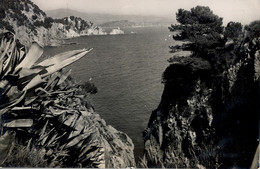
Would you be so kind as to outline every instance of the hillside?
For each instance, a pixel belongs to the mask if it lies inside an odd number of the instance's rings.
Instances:
[[[73,37],[83,35],[100,34],[104,34],[103,30],[93,26],[93,23],[86,21],[80,17],[76,17],[72,16],[59,19],[54,19],[46,15],[39,7],[29,0],[20,0],[22,1],[14,0],[12,1],[8,0],[4,0],[0,2],[0,19],[1,17],[0,26],[0,30],[4,31],[5,30],[11,31],[16,33],[17,38],[19,38],[22,43],[27,46],[33,41],[37,42],[43,46],[48,45],[58,45],[61,39]]]
[[[103,14],[97,13],[88,13],[80,12],[75,10],[67,9],[59,9],[55,10],[52,10],[46,11],[46,14],[54,18],[62,18],[64,17],[73,15],[74,16],[78,16],[86,20],[94,21],[96,25],[100,25],[108,22],[124,20],[128,20],[129,22],[133,22],[139,25],[144,25],[142,24],[151,25],[161,25],[159,24],[168,25],[173,22],[174,22],[173,19],[164,17],[152,16],[129,15],[120,15],[101,13]]]

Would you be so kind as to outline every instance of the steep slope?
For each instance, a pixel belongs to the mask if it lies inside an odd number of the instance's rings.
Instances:
[[[153,111],[147,129],[144,133],[145,143],[146,159],[149,159],[148,164],[151,167],[158,167],[158,163],[168,167],[185,167],[228,168],[234,167],[245,168],[249,168],[253,159],[258,144],[259,110],[259,66],[260,38],[255,38],[250,41],[242,44],[239,48],[239,53],[238,59],[235,64],[229,65],[221,74],[215,74],[209,63],[204,60],[196,60],[196,58],[180,58],[179,61],[172,64],[166,69],[163,75],[165,85],[160,104],[157,109]],[[225,52],[235,44],[227,44],[225,48]]]
[[[73,37],[82,35],[101,34],[105,34],[101,29],[97,27],[93,27],[93,23],[84,20],[78,17],[73,16],[55,20],[50,17],[47,17],[46,15],[39,7],[29,0],[15,0],[11,1],[9,0],[4,0],[0,2],[0,19],[1,17],[0,26],[0,30],[7,30],[15,32],[17,36],[24,45],[29,46],[31,42],[35,41],[42,45],[55,45],[59,44],[61,39]]]

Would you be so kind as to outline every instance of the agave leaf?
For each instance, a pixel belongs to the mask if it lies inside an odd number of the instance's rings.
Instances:
[[[48,146],[53,143],[56,142],[55,138],[57,137],[58,133],[57,133],[53,135],[50,139],[46,145],[47,146]]]
[[[15,134],[13,133],[11,133],[7,131],[8,132],[4,132],[6,133],[0,137],[0,153],[1,151],[0,156],[0,165],[2,165],[8,157],[13,149],[14,145]]]
[[[2,108],[4,109],[0,109],[0,120],[1,120],[1,116],[10,110],[7,108]],[[2,123],[1,121],[0,126],[1,126],[1,122]]]
[[[97,145],[93,146],[89,147],[91,148],[86,148],[87,151],[83,151],[85,152],[89,152],[84,154],[84,159],[82,159],[82,161],[86,161],[87,159],[91,159],[92,161],[96,161],[95,158],[97,155],[101,155],[103,153],[99,153],[100,147],[97,147]]]
[[[68,107],[62,106],[54,103],[53,106],[58,108],[61,109],[65,110],[69,110]]]
[[[47,68],[46,67],[47,73],[42,74],[42,77],[45,77],[65,67],[71,64],[84,56],[92,50],[93,49],[88,49],[90,50],[85,50],[80,53],[77,54],[72,56],[69,58],[65,60],[61,61],[60,61],[57,63],[56,63],[53,65]]]
[[[16,99],[21,95],[21,91],[19,90],[17,86],[11,86],[10,88],[5,94],[8,98],[8,100],[9,102]]]
[[[43,48],[36,43],[33,43],[30,48],[27,54],[20,64],[15,68],[15,72],[16,72],[21,68],[25,67],[27,68],[31,68],[31,66],[35,64],[35,62],[39,59],[43,52]]]
[[[0,55],[0,60],[6,60],[4,58],[6,55],[9,49],[9,47],[11,43],[11,41],[8,41],[5,47],[5,49],[1,56]]]
[[[22,91],[28,90],[40,84],[46,82],[40,77],[42,76],[38,75],[36,76],[24,87]]]
[[[31,110],[34,109],[30,106],[26,106],[28,107],[15,107],[10,110],[15,111],[27,110]]]
[[[2,80],[3,67],[4,65],[3,64],[4,60],[0,60],[0,77]]]
[[[67,132],[64,132],[63,134],[55,138],[55,141],[57,141],[61,138],[67,134]]]
[[[40,135],[40,137],[41,139],[44,134],[46,130],[49,120],[47,120],[47,121],[43,127],[39,135]]]
[[[35,92],[43,92],[50,96],[51,94],[51,93],[44,89],[40,87],[39,87],[35,89]]]
[[[83,143],[84,143],[84,139],[82,139],[82,140],[78,142],[77,147],[82,147]]]
[[[83,163],[90,160],[93,165],[96,165],[94,166],[98,168],[102,167],[100,168],[105,168],[105,154],[103,150],[104,149],[100,147],[96,147],[92,146],[90,149],[86,149],[88,150],[85,154],[85,155],[80,157],[79,160]]]
[[[79,49],[81,50],[76,50],[65,52],[55,55],[54,56],[47,59],[37,64],[37,65],[46,66],[55,65],[53,64],[58,63],[71,57],[72,56],[73,56],[85,51],[85,49]]]
[[[43,140],[38,140],[42,142],[40,144],[42,147],[45,143],[48,137],[48,135],[43,135],[45,136],[41,139]]]
[[[15,54],[12,53],[15,53],[14,48],[16,44],[15,39],[15,35],[12,43],[11,46],[11,47],[8,52],[8,54],[7,52],[8,57],[5,64],[4,63],[3,71],[6,73],[4,74],[8,74],[13,68],[14,70],[14,67],[12,67],[12,63],[14,62],[16,58]]]
[[[18,63],[23,62],[21,61],[25,58],[26,54],[24,50],[25,50],[25,47],[24,46],[20,48],[19,51]]]
[[[74,127],[76,124],[79,117],[79,115],[73,112],[73,114],[71,115],[67,115],[66,119],[62,122],[63,124],[68,126],[74,128]]]
[[[257,168],[259,167],[259,163],[260,153],[260,144],[258,144],[256,151],[254,155],[254,156],[250,169]]]
[[[32,138],[28,141],[26,148],[26,149],[29,153],[30,149]]]
[[[163,135],[163,130],[161,124],[159,126],[159,141],[160,147],[162,145]]]
[[[9,103],[12,104],[7,107],[10,108],[16,105],[21,102],[24,98],[27,92],[28,91],[23,91],[22,94],[18,99],[11,102]]]
[[[94,142],[89,143],[85,144],[83,144],[85,145],[81,147],[83,148],[81,148],[79,158],[80,158],[86,154],[91,148],[92,150],[92,147],[98,147],[98,143],[94,141]],[[92,136],[92,132],[89,136],[84,139],[85,140],[89,140],[93,139]]]
[[[49,93],[52,95],[55,94],[70,93],[71,93],[77,90],[78,89],[70,89],[72,90],[62,91],[57,91]]]
[[[65,148],[69,148],[76,145],[77,144],[82,140],[88,136],[88,135],[92,133],[83,133],[85,134],[80,134],[72,139],[68,144],[66,144]]]
[[[9,75],[11,72],[12,71],[13,71],[18,63],[19,55],[19,53],[16,47],[14,49],[13,58],[11,64],[11,69]]]
[[[41,131],[42,135],[41,133],[40,137],[37,142],[41,144],[39,145],[43,145],[41,146],[45,145],[46,142],[51,133],[52,132],[56,129],[53,127],[47,134],[44,130],[43,134]],[[46,128],[45,129],[46,131]]]
[[[6,41],[6,39],[2,37],[1,40],[0,48],[0,52],[2,52],[4,48],[4,45]]]
[[[4,127],[14,128],[23,127],[31,127],[33,124],[33,120],[31,119],[15,119],[17,120],[13,120],[9,122],[3,124]]]
[[[29,105],[35,101],[38,97],[39,96],[34,96],[32,97],[26,97],[25,100],[24,104],[25,106]]]
[[[65,73],[61,75],[60,79],[57,84],[58,85],[62,84],[68,77],[71,73],[72,69],[71,69]]]
[[[67,110],[56,110],[50,106],[49,109],[51,113],[55,116],[57,116],[67,112]]]
[[[1,80],[0,83],[1,95],[5,94],[5,93],[10,89],[11,85],[8,80],[4,79],[5,80]]]
[[[88,111],[84,111],[82,110],[80,111],[83,117],[87,117],[92,115],[92,113]]]
[[[47,89],[49,90],[47,91],[52,91],[53,89],[57,84],[59,80],[58,78],[62,75],[61,74],[60,72],[56,72],[52,74],[49,80],[47,80],[48,82],[44,89],[48,90]]]
[[[36,74],[37,74],[42,71],[43,71],[43,68],[38,68],[32,69],[24,67],[19,71],[19,79],[29,76]]]

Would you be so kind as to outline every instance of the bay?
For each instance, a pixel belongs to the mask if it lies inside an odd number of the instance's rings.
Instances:
[[[168,46],[172,45],[173,41],[167,27],[146,27],[144,28],[131,28],[123,29],[126,33],[122,35],[117,35],[87,36],[69,39],[65,42],[72,45],[65,45],[57,47],[45,47],[44,57],[53,55],[65,51],[84,48],[93,48],[92,52],[69,67],[72,68],[72,77],[80,82],[91,80],[98,89],[98,93],[91,96],[91,100],[96,112],[110,125],[114,127],[118,130],[127,133],[133,141],[135,145],[135,154],[137,157],[142,155],[143,147],[142,131],[146,128],[151,113],[159,105],[164,86],[161,82],[162,73],[169,64],[167,61],[171,56]]]

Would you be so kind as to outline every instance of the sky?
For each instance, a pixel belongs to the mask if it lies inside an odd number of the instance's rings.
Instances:
[[[217,15],[224,18],[224,23],[231,21],[235,21],[247,24],[255,20],[260,20],[260,0],[32,0],[35,4],[39,6],[43,11],[63,8],[67,8],[75,10],[82,12],[91,13],[104,13],[124,15],[130,14],[141,15],[154,15],[158,16],[171,17],[175,18],[175,14],[180,7],[187,10],[198,5],[209,6],[213,11]]]

